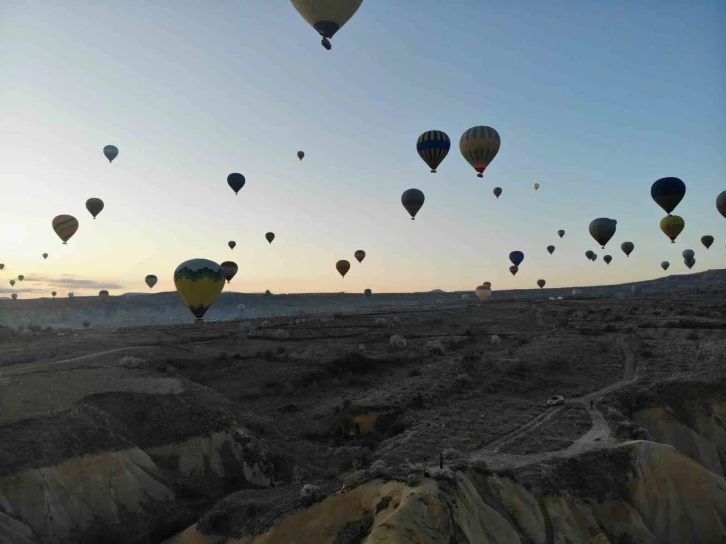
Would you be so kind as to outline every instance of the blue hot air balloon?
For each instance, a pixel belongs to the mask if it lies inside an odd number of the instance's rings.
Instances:
[[[509,259],[512,264],[517,267],[523,262],[524,258],[524,253],[520,251],[514,251],[509,254]]]

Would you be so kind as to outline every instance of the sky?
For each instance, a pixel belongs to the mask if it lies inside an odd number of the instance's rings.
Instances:
[[[194,258],[235,261],[241,269],[226,290],[245,292],[398,292],[472,289],[486,280],[496,289],[534,288],[540,277],[551,287],[582,286],[636,281],[689,272],[679,254],[688,247],[696,251],[694,272],[726,267],[726,220],[716,211],[715,198],[726,186],[726,4],[722,1],[607,1],[367,0],[325,51],[317,34],[286,0],[126,0],[88,1],[0,0],[0,264],[0,292],[28,298],[72,291],[77,295],[147,291],[145,274],[160,277],[154,291],[174,290],[173,272],[181,262]],[[658,228],[664,213],[650,198],[651,183],[665,175],[683,178],[688,192],[674,212],[686,218],[686,228],[673,245]],[[501,149],[481,180],[459,152],[458,139],[467,128],[490,125],[501,134]],[[433,128],[448,133],[453,147],[434,175],[414,149],[418,135]],[[618,219],[616,234],[603,251],[588,234],[588,223],[599,216]],[[50,226],[57,214],[72,214],[81,222],[77,234],[64,246]],[[414,222],[400,204],[400,193],[414,186],[426,194],[426,201]],[[225,181],[231,171],[244,174],[248,182],[236,197]],[[521,249],[526,254],[516,278],[509,273],[508,253]],[[84,207],[88,197],[103,198],[106,207],[95,221]],[[334,269],[337,259],[351,260],[351,270],[343,280]],[[101,151],[109,143],[121,150],[111,165]],[[698,241],[706,233],[717,238],[709,252]],[[636,245],[628,259],[618,246],[626,239]],[[368,254],[361,265],[352,256],[357,248]],[[19,274],[27,279],[13,288],[6,282]],[[594,264],[584,257],[589,248],[600,256]],[[270,230],[277,234],[272,246],[263,237]],[[667,274],[659,266],[663,259],[672,262]],[[504,190],[499,200],[491,192],[497,185]],[[614,257],[609,267],[601,259],[606,253]]]

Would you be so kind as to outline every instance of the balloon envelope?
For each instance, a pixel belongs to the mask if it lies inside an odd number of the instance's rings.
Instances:
[[[363,0],[291,0],[292,5],[305,20],[309,24],[325,39],[330,39],[349,21],[359,8]]]
[[[589,250],[585,252],[585,256],[586,256],[588,260],[592,260],[594,256],[595,255],[593,251]]]
[[[230,241],[229,240],[228,245],[231,248],[229,249],[234,249],[235,246],[236,248],[236,242],[234,241]]]
[[[108,297],[109,296],[109,292],[106,290],[100,290],[98,294],[99,294],[100,297],[104,299]]]
[[[524,259],[524,253],[520,251],[512,251],[509,255],[509,259],[512,264],[518,267],[523,261]]]
[[[44,259],[47,259],[48,255],[48,253],[43,253],[42,255]]]
[[[462,134],[459,144],[461,153],[464,158],[476,171],[478,177],[483,177],[483,173],[496,156],[500,148],[501,141],[500,136],[494,128],[486,126],[476,126],[467,130]]]
[[[0,263],[0,270],[3,270],[5,266],[3,263]]]
[[[234,262],[230,261],[226,261],[221,263],[221,267],[224,273],[226,279],[229,284],[238,271],[238,265]]]
[[[557,232],[560,238],[562,238],[565,234],[565,230],[558,230],[558,232]]]
[[[16,293],[12,293],[11,296],[12,299],[15,300],[17,299],[18,295]]]
[[[722,216],[726,218],[726,191],[724,191],[718,195],[716,199],[716,205],[717,209]]]
[[[206,312],[214,303],[223,289],[225,281],[224,272],[219,264],[207,259],[196,258],[183,262],[177,267],[174,273],[174,282],[178,293],[185,304],[195,317],[197,321],[201,321]]]
[[[145,277],[145,282],[150,289],[154,287],[158,281],[158,279],[156,275],[150,274]]]
[[[271,244],[272,242],[275,238],[275,234],[271,232],[267,232],[265,235],[266,240]]]
[[[416,148],[419,155],[429,167],[432,173],[436,173],[438,167],[447,155],[451,144],[449,136],[445,132],[436,130],[430,130],[420,135],[417,141]]]
[[[244,186],[246,181],[244,176],[239,173],[232,173],[228,175],[227,180],[228,185],[232,188],[236,195],[240,189]]]
[[[509,267],[510,274],[511,273],[514,277],[518,271],[518,266],[513,265]]]
[[[339,260],[336,264],[336,268],[337,270],[341,275],[343,277],[346,275],[350,268],[350,262],[346,260]]]
[[[536,191],[540,188],[540,184],[538,183],[534,183],[533,186],[534,190]]]
[[[685,227],[685,222],[682,217],[675,215],[669,215],[660,220],[660,225],[661,231],[670,239],[673,244],[675,240]]]
[[[502,190],[500,187],[496,187],[493,189],[493,193],[497,199],[498,197],[502,194]]]
[[[57,293],[56,291],[52,291],[51,293],[52,297],[54,297],[58,294]]]
[[[299,151],[298,150],[297,155],[300,161],[301,160],[304,158],[305,154],[303,151]]]
[[[13,279],[9,281],[10,285],[13,286],[14,286],[16,282],[17,281]]]
[[[604,248],[605,246],[615,233],[617,221],[609,218],[598,218],[590,222],[589,231],[592,237]]]
[[[361,263],[362,262],[366,255],[365,251],[361,250],[357,250],[356,252],[355,250],[354,256],[359,263]]]
[[[17,276],[17,277],[19,281],[23,281],[25,277],[25,276],[21,274]]]
[[[118,148],[116,146],[112,145],[107,145],[103,148],[103,152],[106,158],[111,162],[118,156],[119,152]]]
[[[76,218],[70,215],[63,214],[55,217],[52,222],[53,229],[65,245],[69,239],[78,231],[79,224]]]
[[[93,216],[94,220],[98,214],[104,209],[104,204],[102,200],[98,198],[89,198],[86,202],[86,207],[89,212]]]
[[[682,256],[684,260],[688,260],[694,258],[695,254],[695,252],[691,249],[687,249],[682,252]]]
[[[548,245],[546,249],[552,255],[555,250],[555,246],[551,245]]]
[[[418,189],[412,188],[403,192],[401,199],[402,204],[411,216],[412,220],[414,220],[416,215],[421,208],[425,200],[424,193]]]
[[[605,255],[603,258],[604,261],[609,265],[612,260],[612,256],[608,255]]]
[[[482,284],[482,285],[476,287],[475,293],[479,300],[482,302],[486,301],[491,296],[492,292],[489,285]]]
[[[370,297],[372,293],[371,289],[368,289],[368,288],[364,290],[364,294],[366,297]]]
[[[546,282],[544,279],[538,279],[537,281],[537,285],[541,288],[543,288],[545,286]]]
[[[689,268],[689,271],[694,266],[696,262],[695,258],[691,258],[689,259],[685,259],[684,261],[685,265]]]
[[[667,177],[656,180],[651,187],[651,197],[668,215],[672,212],[682,200],[686,192],[686,187],[683,181],[675,177]]]
[[[714,241],[714,237],[710,235],[706,235],[701,237],[701,242],[708,250]]]
[[[667,261],[662,261],[661,263],[661,267],[664,271],[668,269],[670,265],[671,264]]]
[[[634,245],[632,242],[626,241],[621,244],[621,250],[627,255],[625,256],[629,256],[634,249]]]

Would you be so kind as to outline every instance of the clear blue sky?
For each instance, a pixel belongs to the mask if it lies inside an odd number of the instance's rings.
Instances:
[[[0,262],[5,263],[0,290],[28,297],[72,290],[80,296],[108,286],[112,293],[147,290],[142,280],[148,272],[160,276],[155,291],[173,289],[172,274],[178,263],[193,257],[237,261],[241,270],[229,288],[240,291],[397,291],[469,289],[488,279],[495,289],[532,288],[539,277],[553,287],[634,281],[661,276],[660,260],[671,261],[670,273],[687,273],[679,253],[687,247],[696,250],[696,271],[726,267],[726,221],[715,209],[715,196],[726,188],[726,4],[722,1],[605,1],[365,0],[357,14],[334,38],[332,52],[321,48],[319,37],[286,0],[236,0],[84,1],[0,0]],[[686,219],[686,229],[674,245],[657,228],[664,213],[650,198],[650,184],[664,176],[679,176],[688,186],[687,196],[675,211]],[[500,152],[481,180],[459,154],[458,139],[465,129],[479,124],[494,126],[503,138]],[[447,131],[454,145],[436,175],[430,173],[414,149],[418,134],[431,128]],[[591,218],[616,217],[619,231],[604,251],[586,232]],[[68,212],[80,220],[79,233],[64,247],[50,228],[53,216]],[[399,195],[411,186],[425,191],[427,201],[414,222],[402,208]],[[508,274],[508,253],[518,248],[527,255],[516,278]],[[107,207],[94,222],[83,205],[88,197],[102,197]],[[235,170],[247,176],[247,185],[236,198],[225,180]],[[105,144],[117,144],[121,153],[112,165],[101,154]],[[353,266],[342,280],[333,265],[346,257]],[[625,239],[635,242],[636,250],[627,260],[618,247]],[[699,244],[703,233],[717,237],[709,252]],[[29,278],[11,291],[7,280],[21,273]],[[352,257],[358,248],[369,254],[361,266]],[[594,265],[583,257],[587,248],[600,255]],[[270,229],[278,235],[271,247],[263,237]],[[495,185],[504,188],[499,201],[491,194]],[[607,252],[615,257],[609,268],[601,260]],[[551,243],[558,248],[551,257],[544,248]],[[303,163],[295,155],[300,148],[307,153]]]

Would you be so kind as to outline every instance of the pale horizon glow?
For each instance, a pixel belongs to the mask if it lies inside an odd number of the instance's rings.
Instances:
[[[726,220],[715,209],[716,196],[726,189],[726,47],[721,31],[726,25],[726,4],[717,0],[689,3],[552,1],[516,0],[500,6],[475,0],[365,1],[358,12],[332,40],[332,52],[321,48],[320,39],[287,1],[147,2],[141,0],[55,3],[11,0],[0,5],[0,264],[0,297],[18,293],[20,298],[96,294],[174,291],[172,274],[180,262],[198,257],[238,263],[240,272],[224,290],[240,292],[407,292],[472,290],[485,280],[496,290],[534,288],[541,277],[549,288],[624,283],[689,272],[680,254],[686,247],[695,250],[696,264],[690,273],[726,267]],[[457,141],[464,130],[479,124],[495,127],[502,137],[501,151],[481,180],[460,155]],[[657,226],[664,213],[650,198],[650,184],[664,176],[677,176],[687,184],[687,195],[673,213],[685,218],[686,228],[673,245]],[[452,138],[451,152],[433,175],[414,150],[420,132],[441,129]],[[599,216],[618,219],[617,233],[604,250],[588,234],[588,223]],[[79,232],[64,246],[51,227],[53,217],[66,212],[80,220]],[[427,201],[413,222],[401,206],[400,194],[411,186],[423,190]],[[236,197],[225,181],[231,171],[244,174],[248,182]],[[510,276],[508,253],[521,249],[526,254],[517,277]],[[95,221],[84,207],[88,197],[100,197],[106,206]],[[117,145],[120,154],[110,165],[101,151],[106,144]],[[343,280],[334,268],[338,259],[349,259],[352,268]],[[625,240],[636,247],[628,259],[619,248]],[[716,239],[709,251],[699,241],[705,233]],[[160,279],[152,291],[143,280],[148,273]],[[359,248],[368,254],[361,265],[352,254]],[[589,248],[599,255],[594,264],[583,256]],[[12,288],[7,281],[20,274],[27,277]],[[277,234],[271,246],[263,237],[268,230]],[[496,185],[504,190],[499,200],[491,192]],[[672,264],[666,273],[659,266],[664,259]]]

